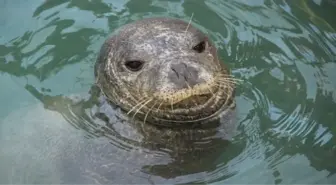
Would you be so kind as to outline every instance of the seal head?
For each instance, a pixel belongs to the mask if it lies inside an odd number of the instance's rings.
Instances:
[[[129,114],[145,122],[168,127],[176,127],[176,125],[193,125],[193,123],[205,123],[218,118],[227,110],[234,108],[234,82],[225,66],[218,58],[216,48],[206,35],[190,24],[181,20],[168,18],[148,18],[122,26],[116,33],[106,40],[101,49],[95,68],[95,74],[98,85],[107,98],[113,103],[119,106]]]

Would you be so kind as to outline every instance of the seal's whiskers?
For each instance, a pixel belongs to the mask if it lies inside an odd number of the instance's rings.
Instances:
[[[148,100],[146,99],[142,101],[135,105],[131,110],[127,112],[127,116],[129,114],[139,106],[145,102],[146,101]]]
[[[226,83],[230,84],[237,85],[241,82],[228,78],[226,79],[223,78],[221,78],[216,81]]]
[[[245,80],[239,79],[231,75],[221,74],[220,74],[218,75],[216,80],[218,81],[222,81],[226,83],[230,83],[237,84],[240,82],[242,82]]]
[[[232,75],[228,74],[221,74],[223,73],[217,75],[220,77],[229,78],[234,79],[238,81],[244,81],[241,79],[239,79]]]
[[[160,109],[160,108],[164,102],[165,101],[161,101],[161,102],[156,110],[157,111],[161,110]]]
[[[147,104],[153,100],[153,98],[150,99],[141,105],[133,115],[132,119],[134,119],[135,115]]]
[[[194,13],[192,13],[191,17],[187,26],[187,28],[186,28],[185,32],[186,34],[191,23]]]
[[[234,87],[236,84],[237,83],[233,83],[236,81],[231,81],[234,79],[226,78],[228,79],[223,78],[219,78],[215,80],[215,85],[219,87],[223,87],[228,89],[229,92],[226,91],[225,92],[224,91],[225,95],[230,96],[230,94],[228,93],[232,93],[234,91]]]
[[[188,87],[188,89],[192,89],[187,81],[185,81],[185,82]],[[193,102],[196,106],[197,104],[196,100],[192,99]],[[192,75],[191,72],[190,74]]]
[[[236,83],[245,81],[243,80],[232,77],[219,77],[219,79],[226,80],[227,81],[231,81]]]
[[[227,82],[222,82],[218,81],[217,83],[216,81],[216,85],[219,87],[225,87],[229,89],[229,90],[233,90],[234,86],[234,84],[231,84]]]
[[[211,89],[209,84],[206,84],[206,86],[209,91],[212,95],[213,97],[215,95],[213,91]]]
[[[148,110],[145,116],[143,123],[145,124],[148,114],[152,111],[156,104],[157,106],[157,103],[154,103],[152,107]]]

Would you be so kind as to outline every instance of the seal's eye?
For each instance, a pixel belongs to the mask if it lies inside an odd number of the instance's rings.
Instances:
[[[193,51],[194,50],[199,53],[202,53],[205,49],[206,45],[205,41],[201,41],[200,43],[193,47]]]
[[[143,66],[144,62],[143,61],[135,60],[130,60],[132,61],[127,61],[125,62],[125,66],[130,70],[135,72],[140,70]]]

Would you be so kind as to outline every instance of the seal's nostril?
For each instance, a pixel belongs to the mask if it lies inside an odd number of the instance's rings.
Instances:
[[[184,76],[185,81],[187,82],[188,80],[187,76]]]
[[[171,67],[171,68],[175,73],[178,79],[179,79],[179,74],[175,69]]]
[[[193,67],[191,67],[186,64],[182,62],[180,63],[176,63],[171,65],[171,72],[169,72],[169,77],[170,81],[174,83],[179,89],[192,87],[198,83],[199,83],[200,80],[199,79],[198,70]]]

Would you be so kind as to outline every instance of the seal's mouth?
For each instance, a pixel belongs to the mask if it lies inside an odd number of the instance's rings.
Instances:
[[[206,104],[207,101],[212,98],[213,95],[211,94],[202,94],[198,95],[192,95],[186,98],[176,102],[166,103],[162,106],[162,109],[190,109],[194,107],[196,107],[200,105]]]
[[[189,104],[198,105],[210,98],[211,98],[211,95],[215,95],[216,94],[218,90],[218,86],[215,85],[215,79],[212,80],[205,83],[199,84],[198,84],[191,88],[192,87],[182,89],[172,92],[158,92],[153,94],[153,95],[157,101],[161,101],[164,105],[176,105],[180,106]]]
[[[194,125],[197,123],[203,123],[208,122],[219,117],[220,113],[232,104],[233,98],[233,92],[231,87],[225,86],[213,86],[217,88],[208,89],[207,92],[185,96],[182,98],[175,98],[180,101],[162,101],[165,99],[156,100],[156,104],[161,101],[163,102],[159,109],[152,109],[149,113],[148,110],[144,110],[143,115],[148,115],[143,117],[148,120],[146,122],[156,125],[167,127],[175,127],[179,125],[181,126]],[[149,105],[145,107],[151,107]],[[178,94],[175,96],[179,96]]]
[[[181,101],[174,104],[175,107],[178,108],[192,108],[194,106],[205,104],[210,98],[211,100],[212,95],[210,94],[202,94],[200,95],[193,95]]]
[[[234,106],[234,85],[229,81],[223,81],[226,80],[219,75],[219,77],[205,83],[172,92],[167,91],[165,92],[157,92],[150,95],[143,93],[143,99],[136,102],[128,113],[133,113],[133,118],[136,117],[144,123],[148,123],[159,126],[177,128],[176,126],[187,126],[202,125],[219,118],[222,113]]]

